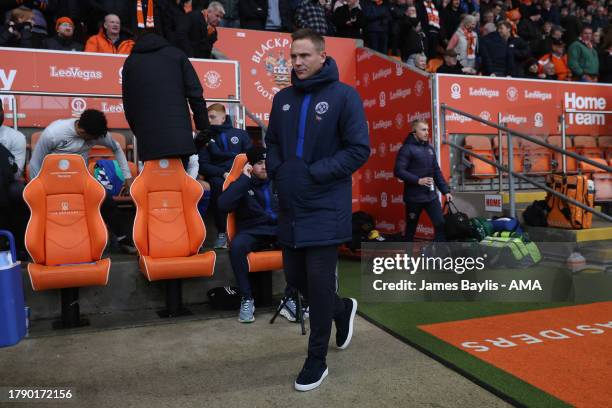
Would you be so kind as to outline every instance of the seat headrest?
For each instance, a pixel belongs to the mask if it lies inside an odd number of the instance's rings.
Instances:
[[[88,180],[91,177],[87,170],[84,158],[77,154],[50,154],[45,157],[43,161],[42,167],[38,175],[34,180],[37,180],[43,184],[47,195],[62,194],[74,194],[83,193]]]
[[[146,161],[143,169],[139,177],[146,182],[147,191],[177,191],[182,189],[184,179],[188,176],[184,168],[181,160],[177,158],[170,158],[168,159],[163,159]]]

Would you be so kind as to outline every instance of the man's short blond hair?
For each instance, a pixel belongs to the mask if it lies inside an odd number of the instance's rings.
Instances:
[[[429,126],[428,122],[424,120],[420,119],[415,119],[417,120],[412,121],[412,129],[415,130],[418,124],[423,124],[427,126]]]
[[[224,105],[219,103],[215,103],[208,106],[207,110],[210,112],[211,111],[215,111],[224,114],[226,114],[226,110]]]

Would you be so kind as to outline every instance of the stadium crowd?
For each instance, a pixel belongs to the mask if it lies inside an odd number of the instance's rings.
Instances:
[[[292,32],[298,28],[309,28],[324,35],[363,39],[367,47],[394,56],[423,71],[460,74],[506,76],[538,79],[612,82],[612,32],[610,21],[612,1],[607,0],[223,0],[210,2],[202,0],[0,0],[0,11],[5,15],[0,28],[0,46],[38,48],[59,50],[130,54],[138,32],[153,29],[191,57],[210,58],[219,26],[269,31]]]

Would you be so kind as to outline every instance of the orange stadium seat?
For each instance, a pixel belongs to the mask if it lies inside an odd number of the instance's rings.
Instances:
[[[595,161],[604,165],[608,165],[604,157],[604,153],[597,145],[595,136],[574,136],[574,145],[578,153]],[[606,171],[585,162],[579,162],[578,166],[581,171],[587,173],[593,173],[604,172]]]
[[[198,253],[206,237],[205,226],[196,206],[203,193],[202,185],[187,175],[180,159],[162,159],[145,162],[143,170],[131,186],[130,194],[136,205],[137,211],[134,223],[133,239],[140,256],[139,260],[141,271],[149,281],[166,280],[167,288],[166,302],[167,310],[159,314],[165,317],[188,313],[182,306],[181,278],[212,277],[217,256],[214,251]]]
[[[247,259],[249,266],[249,272],[259,272],[277,270],[283,268],[282,250],[272,250],[270,251],[257,251],[251,252],[247,255]],[[239,177],[247,161],[246,154],[239,154],[236,157],[228,176],[224,182],[223,189],[224,190]],[[231,241],[236,233],[235,216],[234,212],[228,213],[227,222],[227,235],[231,246]]]
[[[556,172],[562,172],[562,154],[558,152],[553,152],[553,170]],[[577,161],[573,158],[566,155],[566,173],[577,173]],[[562,143],[561,136],[548,136],[547,142],[552,145],[559,147],[562,147]],[[570,138],[566,136],[566,150],[570,152],[576,153],[576,149],[572,146],[572,142]]]
[[[464,148],[482,156],[492,161],[497,161],[493,153],[490,139],[486,136],[474,135],[469,135],[465,137],[464,144]],[[497,176],[497,169],[492,165],[476,158],[468,155],[467,160],[471,163],[470,175],[475,178],[484,179],[493,178]]]
[[[105,189],[88,173],[84,160],[80,155],[70,154],[54,154],[46,156],[39,175],[26,185],[23,196],[31,211],[30,221],[27,226],[25,237],[25,245],[33,261],[27,266],[33,290],[62,289],[62,320],[58,326],[63,327],[72,327],[85,323],[79,319],[78,300],[78,288],[86,286],[105,286],[108,281],[110,266],[110,259],[101,259],[108,237],[107,230],[100,212],[100,206],[105,196]]]
[[[612,136],[600,136],[598,139],[598,144],[600,148],[603,152],[607,160],[611,160],[612,158]]]
[[[513,168],[514,172],[518,173],[522,173],[524,170],[524,155],[521,149],[521,140],[518,138],[513,138]],[[507,139],[506,135],[502,135],[502,164],[506,167],[508,162],[507,159],[508,152],[507,145]],[[498,138],[494,136],[493,141],[493,148],[496,156],[498,151]]]
[[[521,146],[524,154],[525,163],[524,165],[526,173],[531,174],[547,174],[551,172],[552,168],[552,152],[551,150],[532,142],[523,139]]]

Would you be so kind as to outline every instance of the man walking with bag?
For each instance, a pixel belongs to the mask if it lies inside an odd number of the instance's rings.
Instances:
[[[444,232],[444,219],[441,206],[435,191],[436,185],[448,202],[452,200],[449,188],[439,168],[434,148],[429,143],[429,126],[425,121],[417,120],[412,123],[413,130],[406,139],[397,156],[394,172],[395,176],[404,181],[404,193],[403,197],[405,205],[406,221],[405,239],[408,243],[413,241],[420,215],[423,209],[428,213],[435,230],[435,241],[442,242],[446,240]]]

